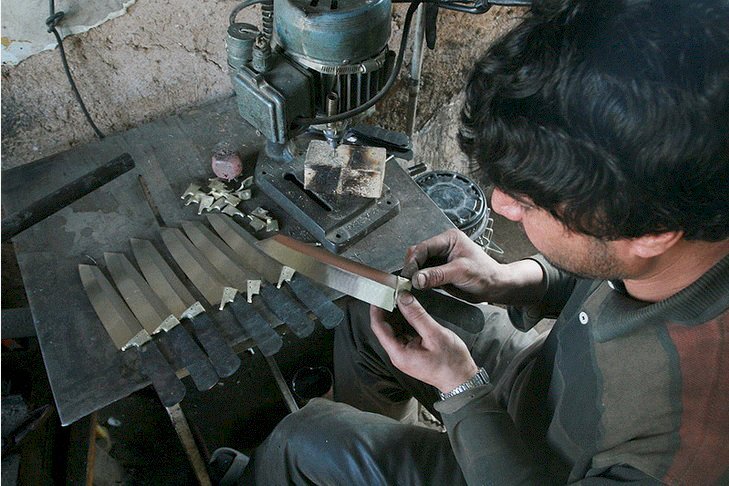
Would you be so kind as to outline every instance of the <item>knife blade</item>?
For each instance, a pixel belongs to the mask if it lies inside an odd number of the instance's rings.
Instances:
[[[221,310],[235,296],[237,289],[228,287],[223,284],[225,279],[200,252],[182,233],[179,229],[171,228],[161,228],[162,239],[173,258],[192,283],[203,295],[208,302],[213,305],[218,305]]]
[[[257,274],[262,276],[266,281],[279,284],[279,279],[282,273],[283,265],[276,260],[263,253],[256,245],[257,240],[240,226],[230,218],[216,214],[209,214],[207,218],[211,225],[219,236],[220,236],[246,266],[251,269]]]
[[[104,257],[108,270],[120,293],[128,306],[148,333],[152,335],[164,330],[170,330],[180,322],[169,311],[164,304],[154,293],[147,283],[137,272],[127,258],[121,253],[104,252]]]
[[[209,357],[217,374],[223,378],[230,376],[240,367],[241,361],[216,327],[200,302],[195,299],[182,282],[174,271],[149,240],[131,239],[132,250],[146,280],[175,316],[182,320],[186,319],[190,321],[199,340]]]
[[[126,256],[120,253],[112,253],[108,252],[103,254],[108,268],[119,291],[134,315],[146,330],[154,332],[166,331],[160,334],[159,341],[168,351],[178,366],[186,368],[197,388],[202,391],[208,390],[218,382],[218,376],[208,359],[185,329],[160,299],[144,279],[136,270]]]
[[[295,274],[293,269],[282,264],[266,254],[257,246],[257,239],[229,218],[219,215],[208,215],[208,220],[217,233],[233,251],[233,256],[240,264],[253,270],[271,284],[276,284],[279,288],[285,282],[297,297],[320,321],[325,328],[331,329],[337,326],[344,318],[344,312],[338,307],[310,280],[303,275]]]
[[[260,277],[244,270],[238,263],[236,256],[223,240],[201,223],[193,222],[183,222],[182,225],[185,232],[192,242],[227,279],[230,285],[240,288],[256,288],[265,305],[276,317],[286,324],[299,338],[304,338],[310,335],[315,329],[315,323],[308,318],[306,309],[282,291],[270,285],[261,286]],[[248,292],[248,302],[252,303],[252,294]],[[251,285],[251,281],[255,281],[257,285]]]
[[[220,273],[225,279],[224,281],[232,287],[237,288],[241,293],[245,293],[248,302],[252,303],[252,297],[258,293],[260,288],[260,278],[250,275],[226,254],[226,249],[225,244],[214,235],[202,224],[190,221],[183,221],[181,225],[187,237],[200,251],[205,257]]]
[[[411,289],[410,280],[381,271],[336,255],[322,248],[313,246],[283,235],[279,234],[265,240],[258,241],[257,246],[268,255],[315,281],[358,299],[389,311],[395,308],[398,292]]]
[[[238,323],[255,342],[265,356],[273,355],[280,349],[283,343],[281,338],[243,297],[237,296],[238,292],[236,288],[224,285],[225,279],[206,258],[184,235],[181,230],[173,228],[161,228],[162,238],[172,256],[186,275],[205,297],[212,302],[220,301],[220,310],[228,303]]]
[[[136,348],[140,362],[140,370],[151,382],[158,396],[165,407],[170,407],[180,402],[186,394],[186,389],[147,332],[137,320],[105,276],[97,266],[79,264],[79,275],[94,310],[117,348],[124,352],[131,348]]]

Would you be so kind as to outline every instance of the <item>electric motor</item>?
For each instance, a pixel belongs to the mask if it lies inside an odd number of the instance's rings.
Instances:
[[[285,55],[314,73],[317,112],[327,114],[327,98],[334,92],[338,101],[337,113],[354,109],[371,99],[385,83],[392,67],[394,55],[387,47],[391,31],[391,0],[274,0],[274,40]]]
[[[374,98],[386,83],[394,64],[394,53],[388,49],[391,20],[391,0],[273,0],[273,18],[269,17],[271,0],[263,4],[264,26],[261,32],[247,24],[232,23],[228,29],[227,48],[231,78],[238,100],[239,109],[242,116],[272,142],[285,144],[297,131],[296,119],[315,119],[320,116],[340,114],[357,108]]]

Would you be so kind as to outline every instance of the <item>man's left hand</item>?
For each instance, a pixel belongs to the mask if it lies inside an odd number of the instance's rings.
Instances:
[[[378,340],[388,355],[393,365],[405,374],[436,387],[443,393],[451,391],[475,375],[478,369],[465,344],[455,333],[439,324],[426,312],[418,301],[408,292],[404,292],[399,295],[397,306],[404,317],[419,335],[405,341],[397,337],[391,325],[387,323],[385,311],[374,306],[370,308],[371,327]]]

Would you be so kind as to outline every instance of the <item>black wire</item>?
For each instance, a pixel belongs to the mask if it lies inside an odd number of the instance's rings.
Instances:
[[[233,25],[237,16],[240,11],[253,5],[262,3],[266,0],[247,0],[240,3],[234,7],[229,15],[229,25]]]
[[[343,120],[359,114],[365,111],[376,104],[389,90],[394,83],[403,61],[407,39],[409,36],[410,25],[414,14],[422,0],[414,0],[408,8],[404,22],[401,41],[397,58],[393,71],[384,86],[375,96],[365,103],[354,109],[336,115],[318,118],[299,118],[295,119],[295,125],[302,126],[315,125],[334,122]]]
[[[435,4],[440,8],[464,13],[475,14],[482,14],[488,11],[490,7],[495,5],[500,6],[519,6],[517,7],[531,6],[533,0],[500,0],[478,1],[474,2],[464,1],[432,0],[421,0],[421,3]],[[412,3],[413,0],[392,0],[392,3]]]
[[[105,136],[96,125],[90,115],[73,79],[67,60],[62,39],[56,27],[57,23],[64,17],[64,12],[55,12],[54,0],[49,0],[49,9],[50,15],[46,21],[49,33],[53,33],[57,41],[62,62],[65,73],[75,97],[86,119],[98,138],[102,140]]]

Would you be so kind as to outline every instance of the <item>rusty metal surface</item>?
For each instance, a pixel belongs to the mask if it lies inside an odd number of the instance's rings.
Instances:
[[[306,156],[304,168],[304,187],[319,194],[346,194],[369,198],[377,198],[381,197],[384,185],[385,167],[387,156],[385,148],[348,145],[340,145],[333,149],[327,141],[312,140],[309,145]]]
[[[204,182],[211,176],[210,157],[216,145],[223,140],[235,141],[244,162],[254,158],[263,141],[251,127],[240,120],[235,100],[231,97],[135,128],[39,161],[25,170],[3,175],[2,200],[4,210],[12,212],[42,194],[53,190],[121,153],[128,152],[138,164],[136,168],[18,235],[14,242],[48,376],[62,424],[67,425],[149,384],[138,371],[136,353],[120,353],[109,338],[89,302],[78,275],[78,264],[103,263],[103,252],[121,252],[131,256],[130,237],[152,240],[157,248],[164,248],[159,236],[160,225],[144,196],[138,177],[143,176],[161,218],[167,226],[179,227],[182,220],[206,220],[190,207],[185,207],[179,197],[192,182]],[[400,267],[407,246],[452,227],[403,170],[389,162],[385,182],[402,200],[402,213],[345,251],[344,256],[389,272]],[[308,237],[302,228],[288,220],[272,202],[255,191],[254,199],[242,203],[247,212],[258,206],[268,208],[281,223],[283,231],[301,240]],[[230,343],[244,343],[248,338],[225,311],[215,314],[215,322]],[[201,300],[199,293],[191,288],[195,300]]]

